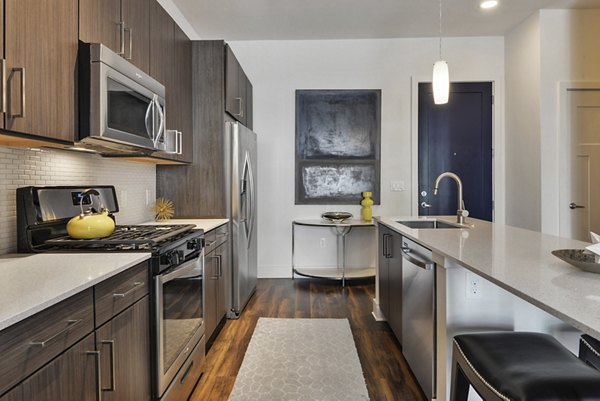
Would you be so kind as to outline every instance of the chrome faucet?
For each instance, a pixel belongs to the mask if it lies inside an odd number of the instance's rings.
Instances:
[[[447,177],[453,179],[457,183],[458,191],[458,198],[457,219],[457,223],[461,224],[465,224],[465,218],[470,214],[464,207],[462,182],[460,178],[455,173],[449,172],[444,172],[437,177],[434,186],[433,195],[437,195],[438,191],[439,184],[442,179]]]

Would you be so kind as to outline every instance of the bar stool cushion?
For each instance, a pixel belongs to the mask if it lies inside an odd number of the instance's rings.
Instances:
[[[500,398],[511,400],[535,401],[540,400],[600,400],[600,372],[585,364],[550,335],[524,332],[489,333],[465,334],[454,337],[455,344],[469,365],[481,379],[489,385]]]

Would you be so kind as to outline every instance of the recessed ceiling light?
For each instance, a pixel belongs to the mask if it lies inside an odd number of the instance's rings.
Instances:
[[[498,5],[498,1],[496,0],[485,0],[480,3],[480,7],[483,9],[488,9],[496,7]]]

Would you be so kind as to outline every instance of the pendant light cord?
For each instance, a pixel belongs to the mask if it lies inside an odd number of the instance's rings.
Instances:
[[[442,60],[442,0],[439,0],[439,59]]]

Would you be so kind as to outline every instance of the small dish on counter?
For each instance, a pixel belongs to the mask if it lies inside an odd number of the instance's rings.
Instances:
[[[353,216],[351,213],[347,212],[324,212],[326,213],[322,213],[321,217],[325,220],[332,223],[342,223],[347,220],[351,219]]]
[[[553,255],[566,262],[582,270],[594,273],[600,273],[600,257],[597,255],[584,249],[561,249],[559,250],[555,250],[551,252]]]

